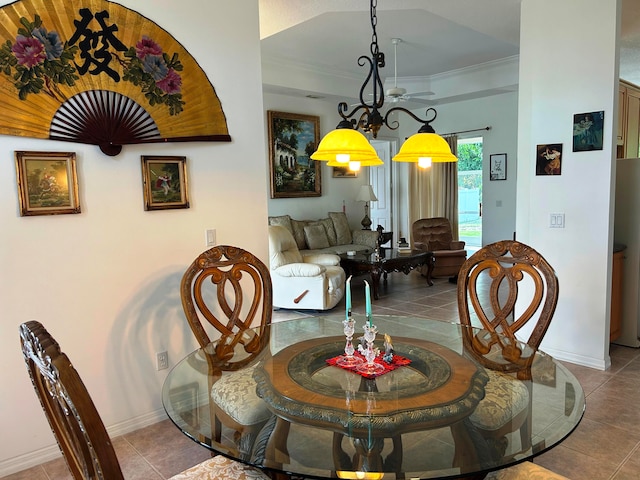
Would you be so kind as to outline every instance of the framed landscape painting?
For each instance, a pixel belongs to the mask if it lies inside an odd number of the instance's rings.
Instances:
[[[319,141],[319,117],[308,115],[272,111],[268,111],[268,125],[269,159],[271,186],[271,198],[321,197],[321,165],[319,161],[311,160],[310,156],[317,148]]]
[[[333,178],[357,178],[358,174],[358,173],[359,172],[350,170],[349,167],[332,167],[333,171]]]
[[[76,167],[76,154],[72,152],[40,152],[16,151],[15,156],[21,216],[65,214],[76,214],[81,212],[79,201]]]

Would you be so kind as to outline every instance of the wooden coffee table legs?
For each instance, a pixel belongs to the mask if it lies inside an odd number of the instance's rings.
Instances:
[[[381,276],[386,285],[388,273],[395,272],[402,272],[408,275],[412,269],[422,265],[407,262],[399,265],[396,263],[388,265],[393,268],[386,269],[384,264],[381,266],[372,265],[370,269],[371,284],[374,300],[378,300],[379,296],[380,281]],[[433,255],[429,255],[425,264],[421,264],[427,266],[426,282],[428,286],[433,286],[432,275],[434,267],[434,259]]]

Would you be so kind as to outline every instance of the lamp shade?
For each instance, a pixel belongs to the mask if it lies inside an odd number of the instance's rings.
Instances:
[[[329,166],[347,166],[349,162],[360,162],[360,166],[374,166],[383,165],[384,162],[379,158],[375,150],[364,135],[357,130],[346,128],[339,128],[328,133],[320,142],[316,151],[311,156],[311,160],[327,161]]]
[[[404,162],[419,162],[419,158],[430,158],[432,162],[456,162],[457,158],[453,155],[447,142],[440,136],[434,133],[417,133],[408,138],[402,145],[399,152],[392,159],[393,161]]]
[[[374,193],[371,185],[361,185],[360,189],[356,198],[356,201],[365,201],[363,202],[377,201],[377,198]]]

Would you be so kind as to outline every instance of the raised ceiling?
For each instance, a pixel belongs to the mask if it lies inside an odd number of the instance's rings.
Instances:
[[[399,87],[418,78],[423,78],[427,87],[431,77],[477,65],[501,61],[519,55],[520,0],[378,0],[377,5],[377,31],[379,48],[386,54],[387,65],[381,73],[389,82],[394,75],[394,54],[391,38],[400,38],[404,41],[398,46],[397,71]],[[371,29],[369,18],[369,1],[363,0],[260,0],[260,24],[263,61],[306,68],[333,74],[339,77],[364,79],[366,68],[358,65],[357,60],[362,54],[370,55]],[[622,0],[623,9],[620,48],[620,77],[640,86],[640,0]]]

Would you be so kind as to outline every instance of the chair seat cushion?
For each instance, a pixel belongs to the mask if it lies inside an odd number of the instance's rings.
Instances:
[[[545,468],[530,462],[525,462],[488,474],[485,480],[569,480],[568,478],[558,474]]]
[[[245,369],[224,375],[212,386],[211,392],[211,396],[216,405],[238,423],[242,425],[252,425],[260,423],[267,420],[271,415],[263,400],[259,398],[256,392],[256,384],[253,378],[254,367]]]
[[[184,471],[170,478],[170,480],[270,480],[268,476],[260,470],[230,459],[220,455],[214,457]]]
[[[442,250],[434,251],[432,252],[435,258],[438,259],[449,257],[453,257],[457,258],[462,257],[466,259],[466,254],[467,254],[466,250],[453,250],[445,249],[447,250]]]
[[[525,384],[512,376],[491,370],[486,370],[489,376],[489,380],[485,387],[485,397],[481,400],[473,413],[470,417],[471,422],[481,429],[489,431],[498,430],[509,422],[519,413],[528,407],[529,403],[529,392]]]

